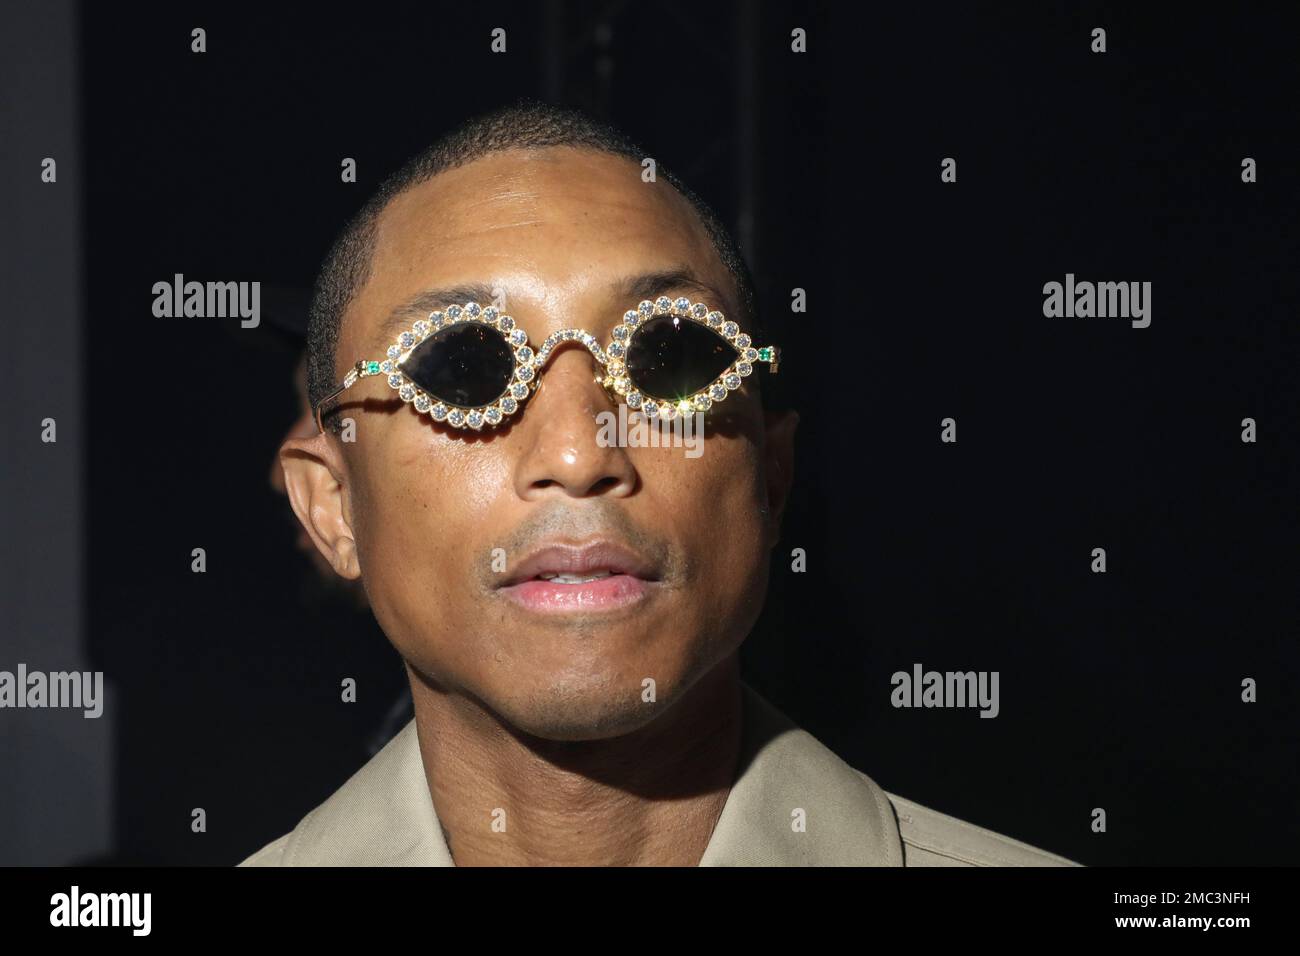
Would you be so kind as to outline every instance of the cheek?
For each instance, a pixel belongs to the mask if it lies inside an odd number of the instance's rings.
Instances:
[[[702,457],[687,460],[678,451],[646,450],[644,462],[637,462],[648,492],[657,489],[654,520],[663,522],[661,530],[673,536],[688,561],[687,578],[695,594],[708,597],[696,603],[698,613],[721,616],[760,597],[766,577],[765,519],[761,511],[766,499],[760,457],[752,442],[739,437],[718,436],[707,439]]]
[[[479,529],[488,525],[496,495],[509,484],[501,457],[484,444],[459,444],[437,433],[391,441],[386,455],[368,454],[359,469],[353,470],[350,493],[354,533],[363,580],[378,619],[391,636],[445,629],[454,617],[455,595],[465,593],[474,579],[473,566],[486,546]]]

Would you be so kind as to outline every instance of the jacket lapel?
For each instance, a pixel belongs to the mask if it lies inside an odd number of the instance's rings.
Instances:
[[[903,866],[902,844],[892,808],[884,791],[795,724],[747,684],[742,682],[745,720],[737,777],[703,857],[700,866]],[[802,818],[802,831],[794,825]]]

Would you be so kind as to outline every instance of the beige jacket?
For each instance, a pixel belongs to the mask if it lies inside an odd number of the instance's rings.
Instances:
[[[842,760],[746,684],[742,684],[745,710],[739,771],[699,866],[1074,866],[1079,864],[890,794]],[[426,783],[414,719],[348,781],[289,832],[244,860],[241,866],[453,866]],[[796,829],[797,809],[802,809],[804,826]]]

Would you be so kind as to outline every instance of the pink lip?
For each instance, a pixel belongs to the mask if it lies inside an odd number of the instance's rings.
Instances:
[[[584,610],[608,610],[632,605],[642,600],[648,595],[651,583],[630,575],[619,574],[579,584],[561,584],[535,579],[504,587],[500,591],[514,602],[531,611],[546,612],[568,612]]]
[[[619,543],[611,541],[596,541],[583,546],[556,544],[544,547],[531,553],[506,574],[498,590],[513,602],[530,611],[554,613],[609,610],[630,606],[646,599],[659,580],[658,569],[652,562]],[[539,578],[545,574],[591,575],[597,572],[610,572],[606,576],[582,583],[566,584]]]

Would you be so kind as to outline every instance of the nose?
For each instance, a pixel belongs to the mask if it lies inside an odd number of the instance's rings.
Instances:
[[[601,412],[617,415],[616,409],[596,376],[603,369],[588,350],[575,342],[566,342],[553,351],[541,375],[538,390],[530,398],[520,424],[515,427],[525,434],[524,450],[515,466],[516,493],[525,501],[559,493],[576,499],[598,495],[627,496],[635,489],[639,477],[625,448],[601,441]],[[617,428],[604,430],[617,434]]]

